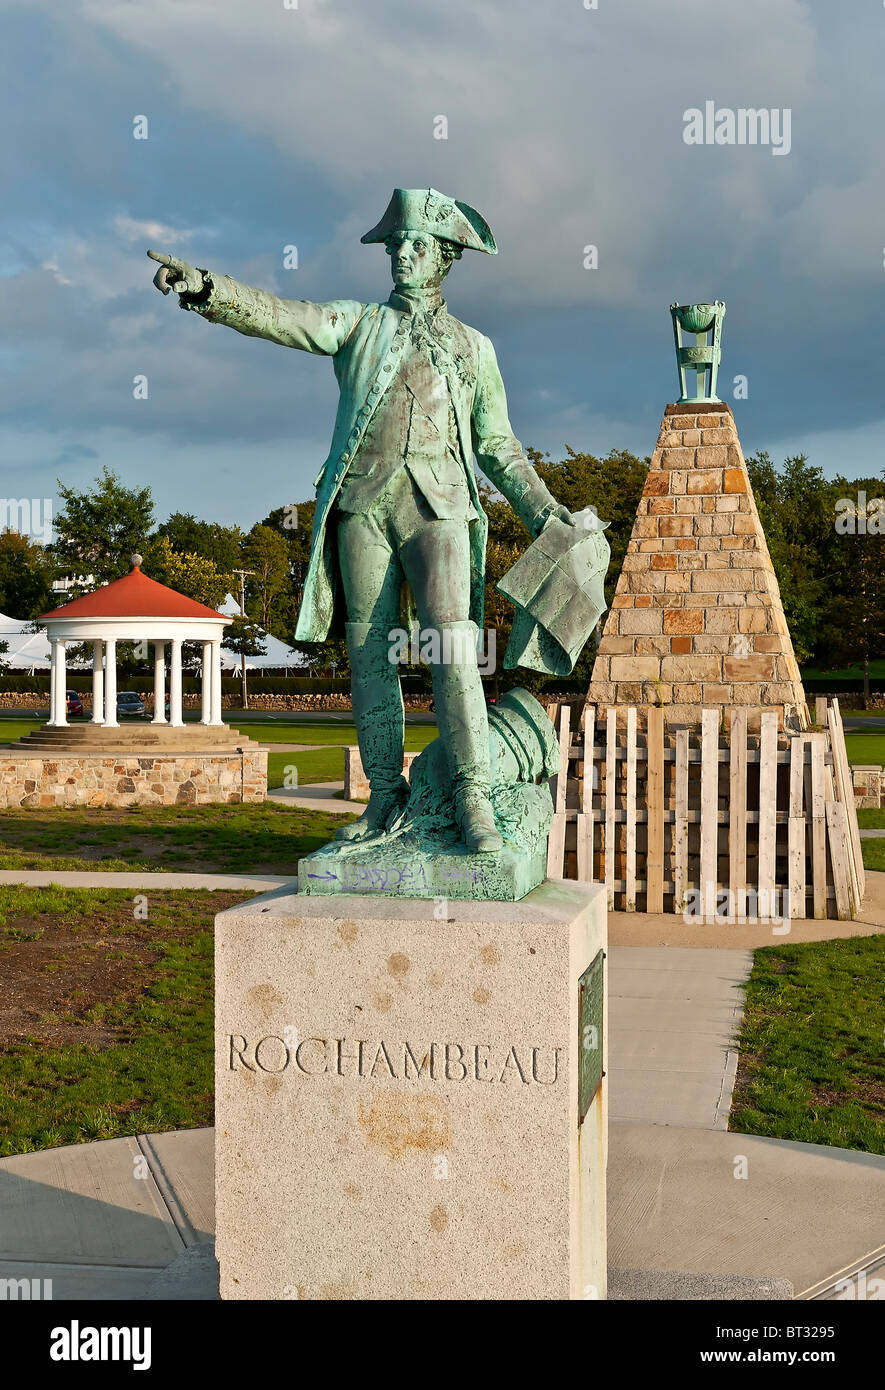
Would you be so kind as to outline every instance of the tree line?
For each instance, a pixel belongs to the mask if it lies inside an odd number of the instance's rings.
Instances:
[[[107,468],[83,491],[58,482],[61,507],[54,518],[55,538],[49,546],[8,529],[0,535],[0,610],[17,619],[33,619],[59,603],[50,586],[58,576],[73,576],[76,582],[68,597],[126,574],[132,553],[142,553],[145,573],[202,603],[218,608],[229,591],[239,598],[243,570],[246,618],[227,631],[226,646],[240,642],[251,655],[259,627],[291,645],[309,559],[314,500],[279,505],[248,531],[176,511],[158,525],[150,486],[128,488]],[[881,479],[828,478],[802,454],[787,458],[779,468],[763,450],[746,461],[799,663],[826,670],[885,658],[885,504]],[[556,499],[574,512],[590,506],[607,522],[612,555],[606,583],[606,599],[611,601],[650,461],[619,449],[601,457],[568,449],[562,460],[529,449],[530,459]],[[499,662],[509,637],[513,609],[494,586],[532,539],[505,501],[481,484],[480,492],[490,520],[486,567],[486,627],[494,630]],[[343,641],[302,647],[305,662],[316,671],[347,668]],[[589,641],[568,684],[579,690],[588,684],[596,645]],[[532,683],[530,672],[497,672],[500,685]]]

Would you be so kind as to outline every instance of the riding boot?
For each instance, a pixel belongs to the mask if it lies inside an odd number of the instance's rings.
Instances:
[[[366,623],[347,623],[346,633],[351,672],[353,711],[362,763],[370,785],[370,798],[366,810],[357,821],[339,828],[335,838],[340,841],[357,841],[383,829],[392,815],[404,806],[409,794],[409,786],[402,774],[404,755],[404,709],[397,665],[388,660],[390,645],[388,632]]]
[[[430,663],[438,727],[446,750],[458,824],[468,848],[475,852],[492,852],[502,848],[503,840],[497,829],[490,799],[489,737],[485,699],[476,659],[477,626],[471,622],[442,624],[438,630],[441,641],[441,660]]]

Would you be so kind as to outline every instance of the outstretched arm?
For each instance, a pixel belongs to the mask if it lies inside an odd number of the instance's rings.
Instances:
[[[247,286],[228,277],[196,268],[168,254],[148,251],[148,257],[161,263],[153,283],[165,296],[171,289],[178,293],[180,307],[198,313],[209,321],[227,325],[246,335],[265,338],[281,345],[331,356],[340,349],[365,307],[357,301],[341,300],[324,303],[283,299],[262,290]]]
[[[480,357],[479,376],[472,417],[473,445],[479,466],[493,484],[504,496],[534,537],[539,534],[549,516],[554,514],[567,523],[573,520],[566,508],[557,503],[527,458],[521,444],[514,435],[509,421],[505,391],[492,344],[489,339],[483,339]]]

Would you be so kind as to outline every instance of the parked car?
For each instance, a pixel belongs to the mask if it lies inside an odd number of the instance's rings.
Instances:
[[[146,712],[146,707],[140,695],[134,691],[120,691],[117,696],[117,715],[144,716]]]
[[[76,691],[68,690],[66,693],[66,708],[68,716],[81,716],[85,713],[81,697]]]

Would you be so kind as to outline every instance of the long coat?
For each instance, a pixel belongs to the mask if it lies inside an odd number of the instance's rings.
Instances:
[[[182,303],[209,320],[293,348],[332,357],[340,398],[330,451],[316,479],[317,494],[309,564],[294,639],[313,643],[344,635],[344,613],[336,546],[327,524],[329,514],[346,473],[381,398],[395,376],[408,335],[412,302],[394,292],[385,304],[342,300],[320,303],[282,299],[213,273],[209,298],[199,303]],[[433,319],[434,333],[444,341],[447,379],[476,520],[470,523],[471,585],[470,619],[481,628],[483,621],[487,519],[479,501],[471,456],[535,536],[556,503],[525,455],[509,424],[504,387],[491,341],[449,314],[444,307]]]

